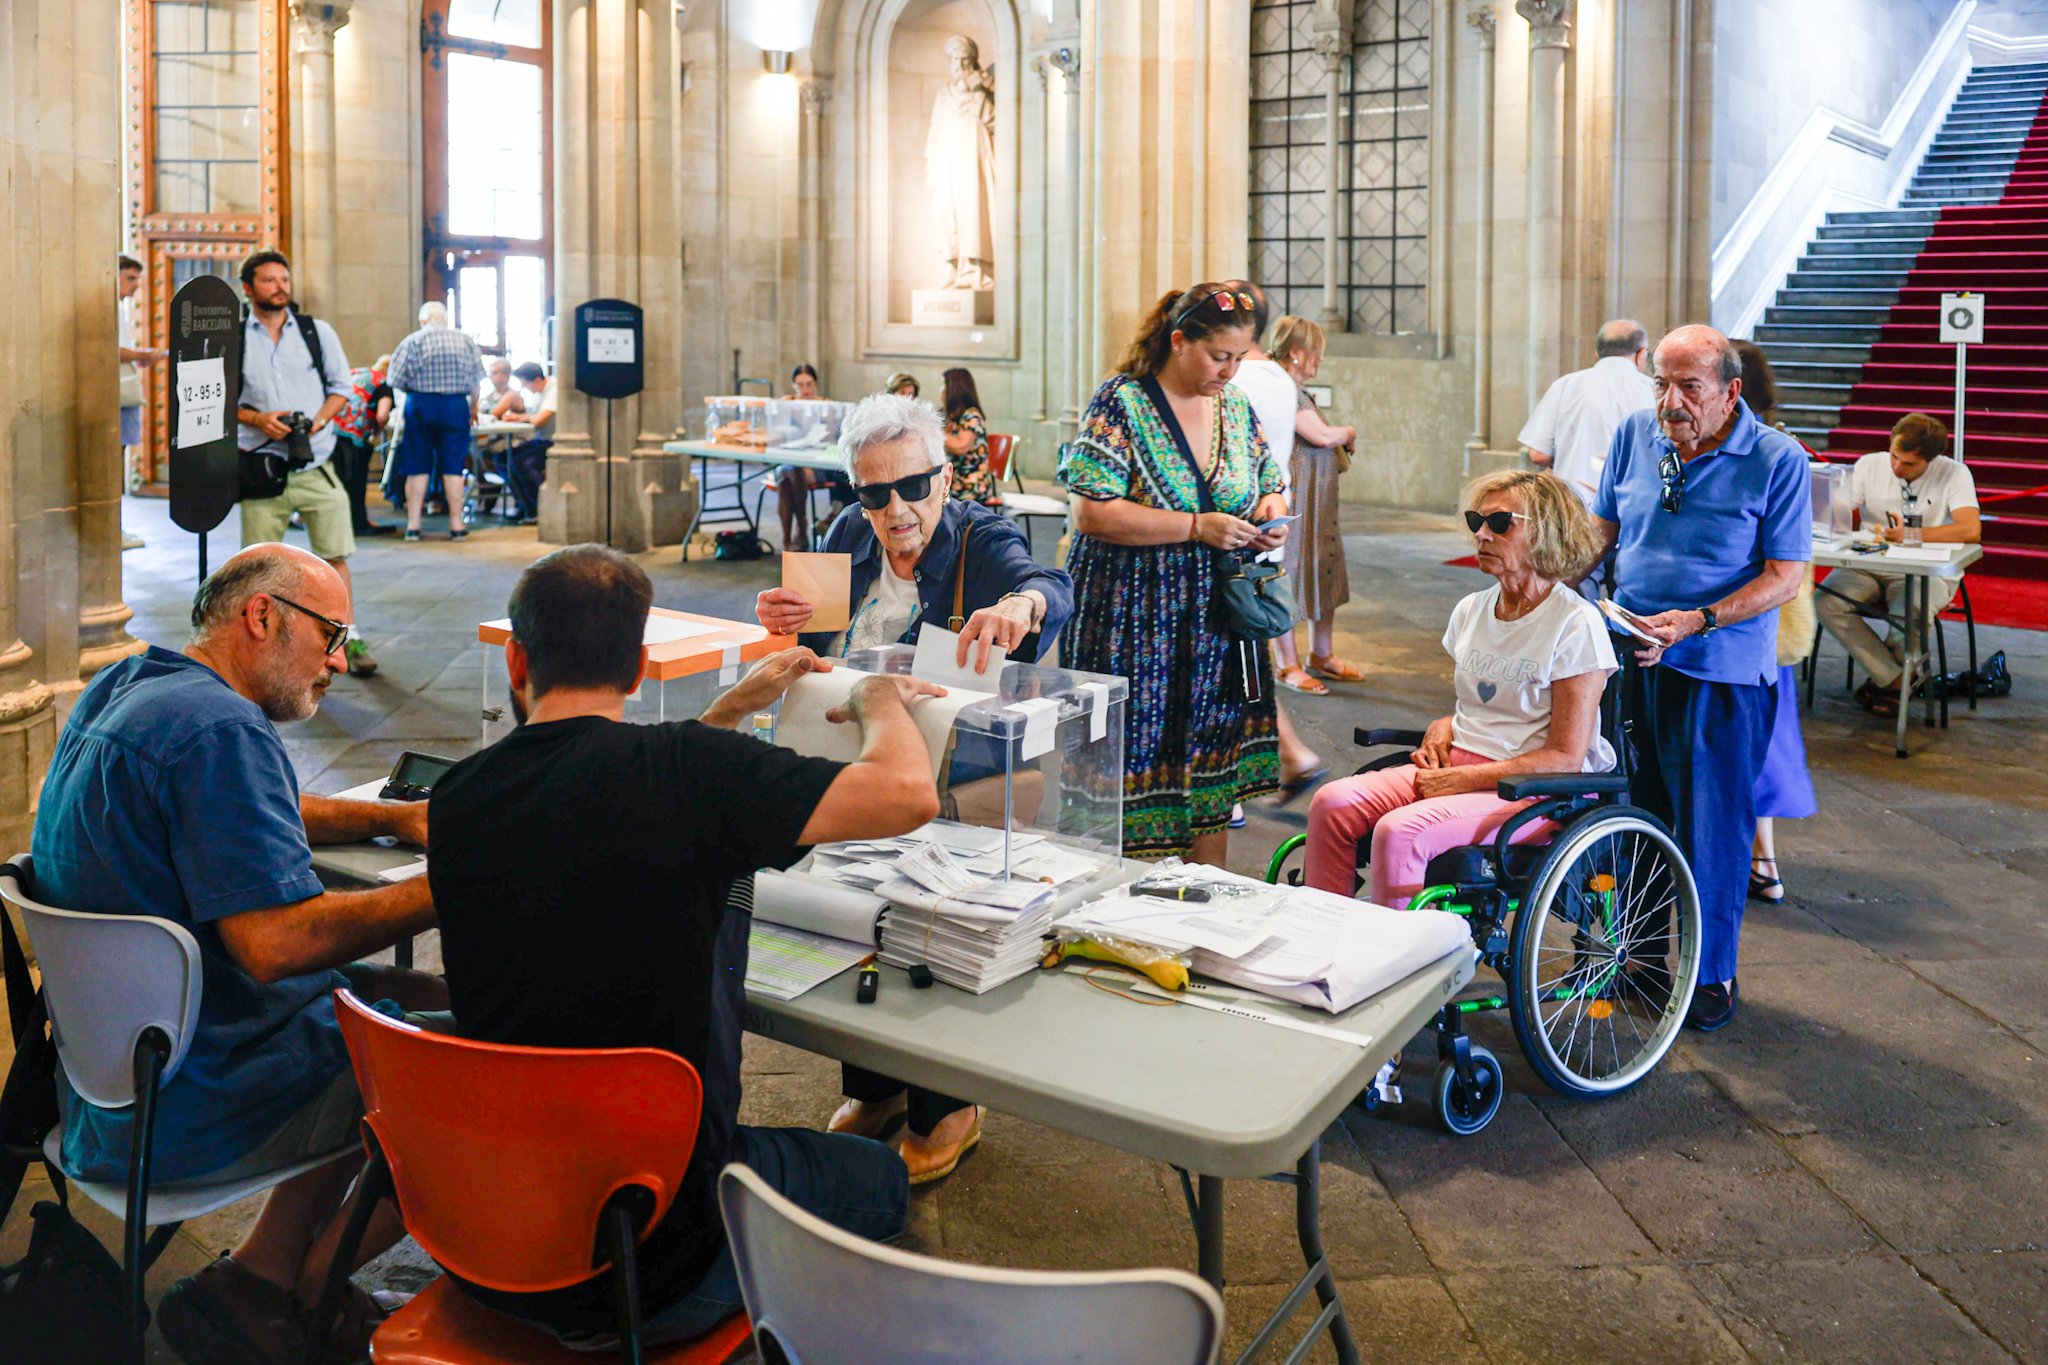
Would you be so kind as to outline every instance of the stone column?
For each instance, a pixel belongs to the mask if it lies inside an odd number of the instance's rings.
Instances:
[[[337,31],[348,23],[353,0],[292,0],[290,7],[298,67],[301,123],[295,130],[295,158],[301,170],[297,180],[299,257],[293,264],[298,293],[311,311],[330,317],[336,310],[340,293],[338,271],[338,195],[334,61],[334,42]]]
[[[1563,122],[1564,70],[1571,42],[1572,0],[1516,0],[1516,11],[1530,24],[1528,146],[1528,224],[1525,236],[1528,266],[1528,329],[1526,391],[1528,404],[1533,405],[1551,379],[1560,373],[1563,286],[1566,266],[1563,253],[1562,192],[1564,169]]]
[[[1051,352],[1050,306],[1052,293],[1051,210],[1051,148],[1047,139],[1041,138],[1036,158],[1038,170],[1038,200],[1040,212],[1037,281],[1038,342],[1036,364],[1037,378],[1035,406],[1031,421],[1042,425],[1048,417],[1048,394],[1054,367]],[[1048,53],[1038,53],[1029,63],[1038,78],[1039,91],[1038,110],[1041,130],[1050,134],[1050,77],[1054,69]]]
[[[1089,396],[1083,361],[1079,291],[1082,287],[1081,246],[1083,229],[1081,211],[1081,50],[1077,39],[1069,39],[1049,53],[1048,64],[1060,74],[1065,98],[1065,139],[1063,220],[1065,224],[1062,323],[1064,397],[1058,408],[1066,436],[1071,436],[1078,425],[1082,402]]]
[[[676,199],[678,70],[671,0],[558,0],[554,7],[556,78],[554,103],[557,381],[560,385],[559,430],[540,504],[540,539],[558,543],[607,539],[606,484],[610,483],[610,544],[629,553],[679,542],[692,514],[695,489],[683,484],[683,461],[660,447],[680,425],[681,271],[679,206]],[[625,299],[644,308],[645,392],[610,404],[575,390],[574,315],[577,306],[599,296]]]
[[[1349,262],[1339,262],[1342,170],[1339,162],[1340,152],[1341,87],[1344,58],[1350,45],[1348,33],[1341,27],[1319,26],[1313,36],[1314,49],[1323,63],[1325,84],[1325,226],[1323,298],[1320,323],[1326,332],[1348,331],[1348,310],[1339,305],[1339,285]]]
[[[1477,0],[1464,18],[1476,35],[1479,57],[1478,158],[1475,170],[1475,271],[1474,396],[1474,429],[1466,448],[1464,474],[1471,475],[1475,457],[1488,450],[1491,429],[1493,293],[1493,193],[1494,187],[1496,14],[1493,0]]]
[[[829,154],[824,121],[834,92],[831,79],[815,76],[799,85],[801,120],[801,263],[805,312],[805,355],[816,358],[826,354],[825,316],[827,291],[826,268],[829,258],[829,221],[825,209],[825,187]]]

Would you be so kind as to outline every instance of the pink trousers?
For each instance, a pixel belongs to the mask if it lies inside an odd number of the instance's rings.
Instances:
[[[1310,809],[1305,869],[1305,884],[1344,896],[1352,895],[1358,844],[1370,834],[1369,899],[1379,905],[1402,909],[1422,887],[1425,870],[1431,858],[1454,848],[1492,841],[1505,821],[1532,802],[1507,802],[1490,790],[1424,799],[1416,788],[1417,767],[1408,764],[1327,783],[1316,792]],[[1539,841],[1555,835],[1556,826],[1550,821],[1534,821],[1517,832],[1513,843]],[[1451,750],[1450,766],[1464,766],[1492,761],[1455,747]]]

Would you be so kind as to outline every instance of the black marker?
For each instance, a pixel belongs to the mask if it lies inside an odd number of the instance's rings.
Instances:
[[[871,963],[860,968],[858,978],[856,996],[857,1003],[866,1004],[874,1003],[877,998],[879,982],[879,973],[877,968]]]
[[[1196,903],[1205,903],[1211,900],[1209,892],[1202,887],[1179,885],[1143,886],[1134,887],[1136,894],[1165,899]]]

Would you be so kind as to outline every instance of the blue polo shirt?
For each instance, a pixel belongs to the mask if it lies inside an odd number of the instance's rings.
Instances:
[[[328,992],[346,980],[325,970],[268,984],[256,981],[229,958],[214,926],[227,917],[321,895],[299,809],[296,779],[280,737],[262,711],[201,662],[155,647],[101,671],[81,695],[58,742],[42,792],[32,840],[36,899],[72,911],[159,916],[190,928],[201,947],[203,984],[198,1022],[183,1064],[162,1089],[154,1146],[154,1176],[166,1181],[200,1177],[254,1150],[349,1066]],[[65,1163],[80,1178],[124,1179],[133,1110],[101,1110],[64,1087]]]
[[[1662,510],[1659,461],[1669,446],[1658,427],[1654,408],[1629,415],[1614,435],[1592,511],[1618,526],[1615,597],[1622,606],[1643,615],[1708,606],[1761,575],[1766,560],[1806,561],[1811,559],[1811,512],[1806,453],[1794,439],[1759,423],[1745,402],[1738,401],[1735,426],[1723,444],[1686,464],[1679,512]],[[1663,665],[1704,681],[1752,684],[1767,682],[1776,675],[1776,610],[1678,643],[1662,656]]]

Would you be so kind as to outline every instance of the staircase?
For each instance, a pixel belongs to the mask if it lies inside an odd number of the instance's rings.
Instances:
[[[1831,214],[1755,331],[1780,383],[1780,418],[1802,440],[1831,459],[1846,460],[1888,446],[1890,426],[1910,410],[1952,420],[1955,347],[1938,343],[1938,295],[1968,289],[1987,296],[1987,342],[1970,348],[1965,454],[1986,504],[1985,572],[2048,581],[2048,492],[2001,500],[1995,495],[2048,484],[2048,116],[2048,63],[1981,68],[1969,76],[1898,209]]]

